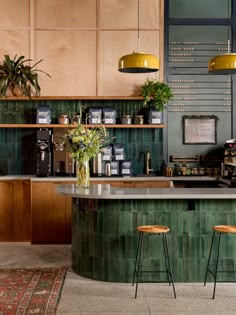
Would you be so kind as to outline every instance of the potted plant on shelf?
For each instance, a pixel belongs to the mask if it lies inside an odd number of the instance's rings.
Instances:
[[[24,56],[17,57],[17,55],[12,59],[7,55],[5,55],[5,59],[0,63],[0,96],[6,96],[8,90],[9,88],[13,96],[26,96],[31,97],[33,95],[40,96],[41,89],[38,80],[38,72],[43,73],[50,77],[49,74],[41,70],[35,68],[43,59],[40,60],[30,67],[29,62],[33,60],[24,58],[26,57]]]
[[[147,81],[142,85],[141,90],[141,95],[143,96],[144,100],[144,110],[142,111],[146,112],[146,117],[148,112],[148,122],[151,123],[161,123],[163,118],[162,117],[162,113],[163,111],[166,107],[166,103],[173,97],[173,93],[171,89],[168,85],[163,82],[161,82],[156,79],[147,79]],[[151,116],[154,115],[153,117]]]

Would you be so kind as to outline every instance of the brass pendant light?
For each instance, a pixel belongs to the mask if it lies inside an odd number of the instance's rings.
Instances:
[[[217,74],[235,74],[236,72],[236,54],[234,53],[230,53],[230,40],[228,39],[228,42],[227,53],[211,58],[208,62],[208,73]],[[230,19],[230,1],[232,0],[228,0],[228,16]],[[230,37],[230,29],[228,25],[228,38],[231,38]]]
[[[137,48],[137,52],[134,51],[133,53],[128,55],[122,56],[119,60],[118,65],[118,69],[120,72],[129,73],[142,73],[157,72],[159,69],[159,59],[155,56],[154,55],[141,52],[139,52],[139,0],[138,1],[138,29]]]

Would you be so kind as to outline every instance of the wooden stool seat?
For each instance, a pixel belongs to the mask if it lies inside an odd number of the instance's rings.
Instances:
[[[215,231],[222,233],[236,233],[236,226],[228,225],[216,225],[218,226],[214,226],[211,228]]]
[[[170,230],[167,226],[151,225],[147,225],[145,226],[141,226],[137,227],[137,229],[139,232],[148,233],[158,233],[158,234],[162,233],[166,233],[170,231]]]

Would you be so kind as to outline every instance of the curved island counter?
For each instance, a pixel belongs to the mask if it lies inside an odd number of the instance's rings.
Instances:
[[[74,185],[57,185],[57,193],[73,196],[72,229],[72,266],[74,271],[80,275],[95,280],[115,282],[131,282],[136,252],[138,234],[136,230],[136,226],[153,224],[170,226],[170,231],[167,236],[170,251],[172,271],[176,282],[203,282],[204,274],[209,251],[213,225],[224,224],[236,225],[236,188],[115,188],[108,185],[96,184],[87,189],[82,189]],[[158,269],[162,269],[163,259],[163,253],[159,251],[160,246],[158,237],[147,236],[149,239],[144,254],[144,263],[147,267],[151,265]],[[236,240],[226,234],[222,239],[223,244],[221,254],[223,258],[222,264],[233,266],[236,262],[236,256],[233,249],[236,245]],[[164,280],[161,278],[153,278],[146,280]],[[232,272],[229,277],[232,281]]]

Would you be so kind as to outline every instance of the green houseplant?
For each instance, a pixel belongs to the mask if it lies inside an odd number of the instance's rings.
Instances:
[[[41,89],[39,85],[38,78],[38,72],[43,73],[50,77],[50,75],[43,71],[35,68],[43,59],[40,60],[30,67],[29,62],[33,60],[24,58],[26,57],[24,56],[17,57],[17,55],[12,59],[7,55],[5,55],[5,59],[0,63],[0,96],[6,96],[8,88],[14,96],[26,96],[31,97],[32,93],[33,94],[39,97]]]
[[[147,79],[147,81],[142,85],[141,90],[141,95],[143,96],[144,100],[144,106],[147,108],[152,108],[160,112],[161,112],[165,109],[166,105],[166,104],[173,96],[173,94],[171,88],[166,84],[155,79]]]

